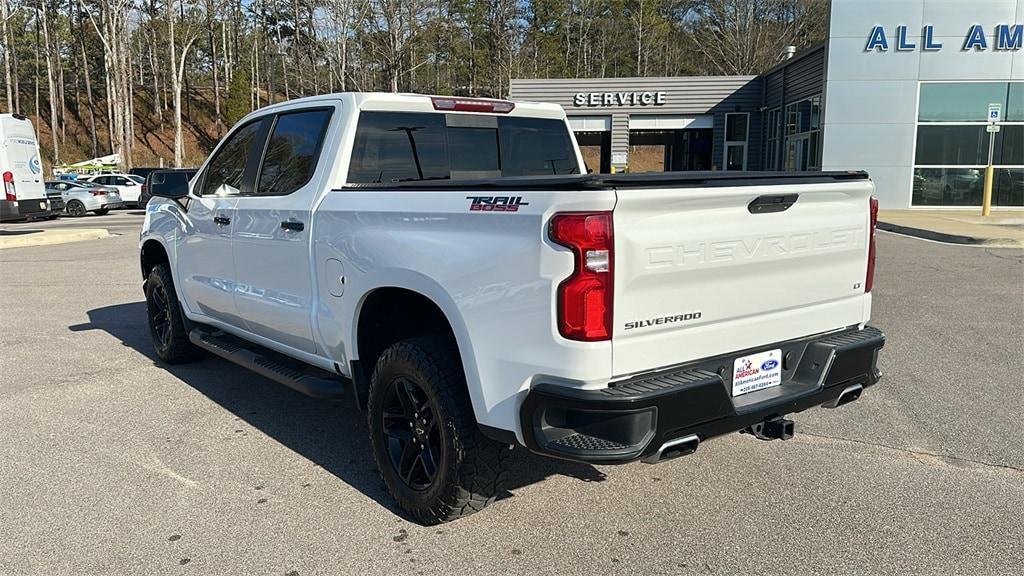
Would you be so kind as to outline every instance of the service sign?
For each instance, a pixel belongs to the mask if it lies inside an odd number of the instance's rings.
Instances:
[[[665,92],[608,92],[576,93],[573,98],[573,107],[614,107],[637,106],[660,106],[666,103],[667,97]]]

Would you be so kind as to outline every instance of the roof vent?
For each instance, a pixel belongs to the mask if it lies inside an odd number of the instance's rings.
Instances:
[[[796,46],[790,45],[785,47],[784,52],[784,60],[791,59],[795,54],[797,50]]]

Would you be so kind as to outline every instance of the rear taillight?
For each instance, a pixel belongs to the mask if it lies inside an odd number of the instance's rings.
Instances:
[[[90,192],[94,196],[103,196],[107,195],[107,191],[105,190],[95,189]]]
[[[3,174],[4,189],[5,195],[5,199],[12,202],[17,201],[13,173],[9,171],[5,171]]]
[[[611,212],[557,213],[550,222],[549,235],[552,241],[570,248],[574,255],[574,272],[558,287],[558,324],[561,335],[567,339],[583,341],[610,340],[612,332],[613,278],[614,250],[613,245],[613,221]]]
[[[512,111],[515,107],[515,103],[507,101],[466,98],[448,97],[432,97],[431,100],[435,110],[446,111],[478,112],[491,113],[507,113]]]
[[[876,242],[875,240],[879,206],[877,197],[872,196],[870,199],[870,226],[868,250],[868,259],[865,283],[865,292],[871,292],[873,285],[875,269],[876,249]]]

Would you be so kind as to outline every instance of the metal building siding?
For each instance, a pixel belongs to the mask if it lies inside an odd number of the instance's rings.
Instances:
[[[809,54],[792,65],[786,67],[786,102],[798,101],[822,93],[824,86],[824,49],[820,48]]]
[[[810,49],[789,60],[783,62],[762,76],[765,83],[765,99],[764,104],[767,109],[782,107],[786,104],[798,101],[822,93],[824,88],[825,74],[825,46],[821,45]]]
[[[615,112],[657,114],[706,114],[728,97],[754,80],[756,76],[721,76],[717,77],[667,77],[579,79],[512,79],[509,98],[517,100],[533,100],[560,104],[570,114],[597,114]],[[663,105],[612,106],[608,108],[600,106],[573,106],[573,96],[578,92],[654,92],[663,91],[667,93],[667,102]]]
[[[784,115],[780,119],[783,126],[785,122],[784,113],[786,105],[817,95],[823,95],[824,90],[826,55],[824,44],[804,51],[793,58],[783,62],[761,76],[765,84],[764,105],[766,111],[779,107]],[[767,127],[759,133],[758,142],[759,149],[764,150],[767,137]],[[780,145],[778,152],[780,163],[784,153],[784,146]],[[822,118],[824,118],[825,99],[822,97]],[[780,132],[784,129],[780,125]]]
[[[726,113],[733,112],[747,112],[749,116],[747,147],[747,170],[760,170],[761,166],[760,156],[761,144],[761,115],[759,111],[762,100],[762,86],[760,78],[753,78],[742,87],[726,97],[717,105],[710,110],[714,115],[713,149],[712,160],[717,169],[724,169],[724,150]]]
[[[628,124],[630,116],[626,113],[612,113],[611,146],[612,159],[618,154],[628,154],[629,148],[629,129]]]
[[[760,133],[761,117],[759,110],[763,96],[760,78],[755,76],[716,76],[712,77],[659,77],[637,78],[563,79],[513,79],[510,88],[509,99],[548,102],[561,105],[569,115],[612,115],[611,153],[615,155],[628,152],[628,120],[630,114],[687,115],[713,115],[714,127],[712,163],[721,169],[723,162],[725,112],[738,111],[750,113],[748,145],[748,169],[755,170],[760,168]],[[589,106],[574,106],[573,97],[580,93],[666,92],[666,102],[662,105]]]
[[[763,80],[765,84],[765,103],[767,108],[780,107],[782,102],[785,80],[785,68],[765,75]]]

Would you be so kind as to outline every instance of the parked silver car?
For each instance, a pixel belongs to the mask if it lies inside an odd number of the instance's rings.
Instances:
[[[64,181],[50,181],[45,183],[47,192],[59,191],[65,203],[65,211],[68,215],[76,217],[83,216],[88,212],[92,212],[98,215],[106,215],[110,209],[120,208],[124,204],[117,190],[86,182]]]

